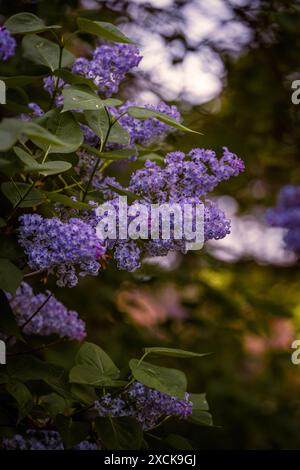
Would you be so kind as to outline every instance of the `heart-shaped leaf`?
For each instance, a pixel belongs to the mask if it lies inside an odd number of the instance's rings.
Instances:
[[[47,67],[52,71],[54,71],[59,68],[60,54],[60,49],[58,45],[53,42],[34,34],[29,34],[23,38],[22,42],[23,52],[24,57],[28,59],[37,64],[45,65]],[[65,49],[64,49],[62,54],[61,67],[67,67],[73,64],[75,58],[74,55]]]
[[[180,370],[162,367],[144,361],[142,362],[136,359],[130,359],[129,365],[133,375],[136,380],[151,388],[155,389],[172,396],[183,398],[187,385],[186,375]]]
[[[83,133],[77,121],[71,112],[62,113],[56,109],[50,111],[39,119],[39,124],[64,144],[64,146],[58,145],[40,145],[48,154],[55,153],[71,153],[77,151],[83,141]]]
[[[14,15],[9,18],[5,23],[6,28],[10,31],[11,34],[21,34],[34,33],[38,33],[52,29],[58,29],[62,26],[56,25],[47,26],[42,19],[31,13],[27,12],[23,12]]]
[[[89,126],[102,141],[103,141],[108,131],[109,125],[108,112],[103,108],[96,111],[85,111],[84,115]],[[122,145],[128,145],[130,142],[130,137],[127,131],[120,125],[116,120],[110,130],[108,138],[108,142],[115,143]],[[112,117],[109,118],[112,119]]]
[[[121,31],[117,27],[110,23],[97,21],[93,21],[86,18],[78,18],[77,21],[80,31],[86,32],[108,40],[123,43],[133,43],[133,41],[129,38]]]
[[[142,442],[142,438],[143,434],[142,429],[135,419],[131,417],[121,417],[115,418],[110,417],[106,418],[97,418],[95,422],[96,430],[107,449],[116,450],[123,450],[140,449]]]

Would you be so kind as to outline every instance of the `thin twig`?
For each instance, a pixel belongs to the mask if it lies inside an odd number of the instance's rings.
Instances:
[[[24,274],[24,276],[22,277],[26,278],[31,277],[37,274],[39,274],[45,270],[37,270],[35,271],[34,271],[30,273]],[[27,264],[26,262],[26,264],[25,267]]]
[[[32,315],[20,326],[20,330],[23,331],[23,330],[28,324],[40,311],[46,304],[53,295],[53,293],[50,293],[46,299],[44,301]]]
[[[87,184],[82,198],[82,202],[84,202],[87,196],[89,189],[90,186],[98,168],[99,164],[101,160],[101,155],[99,155],[97,159]],[[101,139],[101,143],[99,151],[101,154],[105,148],[112,126],[113,128],[114,123],[111,122],[110,116],[106,108],[107,107],[104,107],[105,111],[106,111],[109,123],[108,129],[105,137],[103,141]]]

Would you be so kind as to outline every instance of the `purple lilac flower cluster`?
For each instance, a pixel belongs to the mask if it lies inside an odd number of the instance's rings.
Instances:
[[[28,108],[32,111],[29,113],[23,113],[20,115],[21,119],[25,121],[29,121],[36,117],[40,117],[44,115],[44,111],[42,109],[38,104],[34,102],[30,102],[29,104],[28,102]]]
[[[2,61],[6,61],[13,56],[14,56],[16,47],[16,42],[15,40],[5,26],[1,26],[0,29],[0,60]]]
[[[68,309],[52,295],[48,290],[45,294],[41,293],[35,295],[30,285],[23,281],[17,290],[15,295],[7,294],[10,304],[16,318],[18,325],[22,326],[37,310],[38,312],[24,328],[24,333],[30,335],[38,335],[45,336],[55,334],[62,338],[66,337],[70,339],[82,341],[86,337],[85,322],[78,318],[77,312]]]
[[[142,58],[138,49],[136,46],[129,44],[115,44],[113,45],[101,45],[94,50],[92,59],[78,58],[73,65],[72,69],[73,73],[79,74],[87,78],[91,78],[98,87],[99,91],[103,92],[106,97],[118,92],[120,83],[124,80],[125,76],[130,70],[138,65]]]
[[[99,400],[95,402],[95,407],[101,417],[109,415],[113,417],[131,416],[135,418],[145,431],[155,427],[165,416],[174,416],[180,419],[187,419],[192,413],[192,403],[189,399],[189,394],[186,393],[184,399],[179,399],[150,388],[138,382],[134,382],[127,391],[123,392],[123,394],[115,398],[108,394],[104,396]]]
[[[186,155],[181,152],[173,152],[166,155],[165,160],[165,165],[161,166],[151,161],[147,161],[142,169],[135,171],[132,175],[127,189],[138,196],[140,202],[146,205],[161,203],[197,204],[202,201],[204,205],[204,241],[223,238],[230,233],[230,222],[215,202],[206,199],[206,195],[210,192],[222,181],[238,175],[244,168],[244,162],[225,147],[223,155],[219,161],[214,151],[201,149],[194,149]],[[186,254],[186,245],[185,240],[178,240],[170,238],[169,240],[132,240],[128,239],[118,240],[110,246],[114,251],[114,257],[120,269],[134,271],[140,267],[142,256],[154,257],[166,255],[170,251],[178,251]],[[102,183],[102,187],[105,192],[106,179]],[[117,219],[119,224],[122,222]]]
[[[28,263],[31,268],[37,270],[47,270],[49,274],[55,272],[57,279],[57,285],[73,287],[78,283],[77,267],[79,271],[79,276],[92,275],[97,275],[100,268],[99,261],[105,252],[105,247],[99,240],[96,235],[95,229],[89,224],[78,218],[70,218],[68,222],[62,222],[58,217],[44,218],[37,214],[25,214],[20,217],[19,238],[19,243],[23,247],[28,258]]]
[[[131,178],[129,186],[129,190],[140,196],[144,199],[150,202],[177,202],[195,197],[198,198],[205,196],[214,189],[220,182],[238,174],[244,170],[244,162],[224,146],[224,153],[219,161],[214,151],[196,148],[192,150],[186,155],[179,151],[168,153],[165,158],[165,165],[162,167],[155,162],[147,161],[143,168],[134,172]]]
[[[266,215],[267,221],[272,227],[281,227],[287,230],[283,238],[286,248],[300,254],[300,186],[293,186],[289,185],[282,188],[278,195],[277,206],[269,210]]]
[[[11,438],[2,438],[1,448],[4,450],[64,450],[64,446],[61,438],[58,432],[54,431],[44,430],[27,430],[25,436],[18,434],[15,435]],[[88,441],[83,441],[72,448],[75,450],[96,450],[100,448],[96,443],[92,443]]]
[[[121,115],[127,112],[128,108],[132,106],[140,106],[135,102],[128,101],[118,108],[110,108],[111,113],[117,118],[120,125],[129,132],[131,140],[131,145],[136,143],[139,144],[146,145],[150,143],[154,140],[161,140],[166,137],[167,134],[173,130],[169,125],[163,123],[155,118],[151,118],[143,120],[133,118],[127,114]],[[144,108],[159,112],[168,116],[180,122],[181,116],[176,106],[170,106],[163,102],[161,102],[157,105],[153,105],[149,104],[143,105]]]
[[[51,95],[49,96],[53,96],[53,95],[56,85],[59,91],[56,95],[55,100],[55,102],[56,106],[59,107],[63,105],[63,101],[64,99],[62,93],[60,92],[62,88],[69,86],[61,79],[59,77],[58,81],[57,78],[52,76],[48,76],[43,79],[44,85],[44,89]]]

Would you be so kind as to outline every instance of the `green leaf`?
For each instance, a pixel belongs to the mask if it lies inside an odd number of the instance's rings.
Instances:
[[[6,226],[7,225],[6,221],[2,218],[0,216],[0,228],[2,228]]]
[[[46,202],[44,194],[40,191],[34,188],[29,191],[31,185],[24,183],[3,182],[1,186],[2,193],[10,200],[14,207],[30,207],[37,206],[41,204]]]
[[[39,124],[45,128],[60,141],[63,142],[64,146],[58,145],[51,145],[50,147],[46,145],[41,145],[39,146],[49,154],[54,153],[71,153],[77,151],[83,141],[83,133],[77,121],[71,112],[62,113],[56,109],[47,113],[39,120]]]
[[[10,31],[11,34],[18,34],[37,33],[45,31],[51,29],[58,29],[62,26],[56,25],[46,26],[43,20],[31,13],[26,12],[22,12],[14,15],[9,18],[5,23],[6,28]]]
[[[63,172],[68,171],[72,166],[69,162],[61,161],[52,161],[42,164],[38,163],[33,157],[22,149],[18,147],[14,147],[15,152],[24,165],[22,172],[27,173],[31,173],[36,172],[41,174],[45,176],[59,174]]]
[[[136,450],[141,448],[143,433],[141,428],[137,421],[131,417],[122,417],[116,418],[109,417],[105,418],[96,418],[95,423],[96,430],[100,437],[106,449],[113,450]]]
[[[53,72],[59,68],[60,49],[58,45],[48,39],[42,38],[34,34],[29,34],[23,38],[22,43],[24,59],[25,58],[37,64],[45,65],[47,67]],[[61,67],[66,67],[70,66],[74,62],[75,58],[73,54],[68,51],[69,50],[64,49],[62,55]]]
[[[113,24],[105,22],[94,21],[84,18],[78,18],[77,21],[80,31],[86,32],[108,40],[123,43],[133,43],[133,41],[125,35],[115,26]]]
[[[0,288],[7,292],[14,294],[19,286],[23,278],[22,272],[8,259],[0,258]]]
[[[6,258],[12,260],[10,261],[14,261],[19,257],[23,256],[23,251],[20,245],[19,245],[17,236],[14,234],[0,234],[0,258]]]
[[[128,132],[116,121],[111,128],[108,140],[108,142],[114,143],[118,143],[121,145],[128,145],[130,142],[130,136]]]
[[[113,160],[117,160],[129,158],[136,155],[137,152],[135,148],[126,148],[128,149],[113,150],[106,152],[102,152],[102,154],[101,154],[103,159]]]
[[[192,415],[187,419],[192,423],[204,426],[213,426],[213,421],[212,416],[209,412],[197,410],[196,411],[192,413]]]
[[[66,370],[58,365],[47,363],[33,356],[28,355],[24,355],[10,360],[8,367],[10,377],[21,382],[32,381],[43,381],[57,393],[63,397],[72,399],[68,381],[68,374]]]
[[[142,120],[151,118],[155,118],[164,123],[170,126],[186,132],[196,133],[197,134],[201,134],[201,133],[190,129],[180,123],[175,119],[170,117],[165,114],[146,108],[133,106],[134,107],[128,107],[127,111],[128,115],[129,115],[137,119],[141,119]]]
[[[93,386],[89,386],[85,384],[81,384],[73,383],[71,386],[71,392],[74,399],[78,400],[88,406],[93,404],[98,398],[98,397],[95,392],[95,388]]]
[[[5,156],[1,153],[0,160],[0,173],[2,173],[6,175],[7,176],[12,177],[16,174],[22,172],[23,166],[19,160],[13,152],[9,150],[10,151],[7,151]]]
[[[24,87],[37,81],[47,76],[48,75],[33,75],[31,76],[24,76],[0,77],[1,80],[4,81],[7,88],[11,88]]]
[[[65,82],[72,85],[83,85],[87,86],[93,90],[98,91],[98,86],[94,83],[93,79],[87,78],[81,75],[75,74],[70,71],[67,69],[58,69],[53,72],[53,76],[54,75],[60,78]]]
[[[39,125],[33,122],[27,122],[13,118],[6,118],[1,121],[0,126],[0,151],[5,151],[10,149],[23,135],[34,141],[38,146],[45,144],[58,146],[61,152],[66,145],[63,141]]]
[[[101,159],[114,160],[120,160],[129,158],[136,155],[137,151],[136,148],[131,148],[116,150],[114,150],[106,152],[101,152],[89,145],[85,144],[84,143],[83,147],[87,152],[97,156],[101,158]]]
[[[174,449],[179,450],[193,450],[193,448],[187,439],[182,436],[175,434],[171,434],[169,435],[168,435],[165,441],[169,445]]]
[[[102,108],[105,106],[117,106],[123,103],[119,100],[110,98],[103,100],[100,99],[97,94],[84,85],[79,85],[73,86],[63,89],[64,103],[63,112],[70,110],[80,109],[83,110],[97,110]]]
[[[89,204],[77,201],[75,201],[69,197],[61,193],[53,192],[43,192],[46,198],[50,200],[51,201],[60,203],[66,206],[71,207],[77,209],[90,209],[91,207]]]
[[[69,170],[73,167],[72,166],[69,162],[63,161],[50,161],[48,162],[40,165],[39,168],[39,173],[40,173],[45,176],[60,174]]]
[[[86,342],[81,346],[78,352],[75,360],[76,364],[81,365],[88,365],[95,368],[99,370],[102,375],[106,375],[112,378],[119,378],[119,370],[114,363],[106,353],[98,346],[92,343]]]
[[[117,380],[119,376],[119,370],[105,352],[99,346],[85,342],[78,352],[75,360],[76,364],[70,371],[70,383],[76,383],[97,386],[120,386]]]
[[[9,336],[14,336],[22,340],[22,337],[15,317],[13,313],[7,298],[4,292],[0,288],[0,332],[5,334]]]
[[[44,410],[47,416],[55,417],[60,413],[64,413],[68,408],[68,402],[62,397],[56,393],[51,393],[43,396],[39,399],[39,403],[40,405]]]
[[[109,125],[108,115],[106,110],[103,108],[96,111],[85,111],[84,115],[89,126],[96,134],[99,138],[103,141],[108,131]],[[114,143],[118,143],[121,145],[128,145],[130,142],[130,137],[127,131],[116,121],[111,128],[109,133],[108,142]],[[109,118],[112,119],[112,117]]]
[[[159,347],[147,347],[149,348],[144,348],[144,352],[148,354],[163,356],[167,356],[184,358],[201,357],[202,357],[207,355],[211,353],[197,353],[178,349]]]
[[[180,370],[162,367],[149,363],[144,361],[140,363],[140,361],[136,359],[130,359],[129,365],[133,375],[136,380],[151,388],[155,389],[172,396],[183,398],[186,391],[187,381],[185,374]]]
[[[164,163],[164,157],[160,156],[160,155],[153,152],[151,152],[144,155],[140,156],[139,156],[138,160],[141,161],[148,161],[146,160],[154,161],[158,163]]]
[[[34,141],[36,145],[43,149],[45,144],[50,145],[56,148],[57,152],[59,147],[59,153],[69,152],[68,145],[65,141],[60,139],[45,129],[41,126],[35,123],[31,122],[27,122],[23,127],[22,131],[26,135],[33,141]]]
[[[14,397],[18,404],[18,423],[25,417],[29,414],[33,406],[33,398],[31,393],[27,387],[21,382],[13,380],[6,384],[6,388],[7,392],[11,394]]]
[[[209,426],[213,426],[213,421],[211,413],[208,412],[209,408],[206,398],[206,394],[190,394],[189,399],[193,402],[192,414],[189,418],[189,421],[199,425]]]
[[[119,387],[124,385],[124,381],[118,381],[107,375],[99,373],[99,369],[85,364],[83,365],[75,365],[71,370],[69,375],[69,379],[71,383],[93,386],[94,387]]]
[[[193,393],[189,394],[189,399],[192,401],[193,405],[193,411],[198,410],[203,411],[207,411],[209,410],[209,406],[207,401],[206,399],[206,395],[205,393],[199,394],[191,394]]]
[[[69,449],[73,447],[77,444],[86,439],[89,433],[89,427],[90,429],[89,423],[85,422],[74,422],[71,417],[69,417],[59,414],[56,418],[55,422],[58,430],[62,438],[65,449]]]
[[[22,122],[16,119],[11,118],[11,119],[6,118],[1,121],[0,126],[0,151],[5,151],[10,149],[14,145],[21,135],[21,131],[23,127]]]

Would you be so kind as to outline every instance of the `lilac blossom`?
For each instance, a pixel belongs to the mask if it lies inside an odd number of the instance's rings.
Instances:
[[[55,334],[63,338],[65,337],[71,339],[82,341],[86,337],[85,324],[78,316],[77,312],[68,309],[52,295],[48,290],[45,294],[41,293],[35,295],[30,285],[23,281],[17,290],[15,295],[7,294],[10,304],[19,326],[22,326],[37,310],[38,312],[28,323],[24,328],[24,333],[28,335],[38,335],[45,336]]]
[[[87,78],[91,78],[98,87],[100,92],[104,93],[107,98],[118,91],[120,83],[124,80],[126,75],[130,70],[138,65],[142,58],[138,49],[136,46],[129,44],[122,44],[106,45],[97,46],[93,53],[93,56],[91,60],[84,58],[78,58],[73,65],[72,72],[83,76]]]
[[[187,419],[192,413],[193,404],[189,399],[189,394],[185,393],[184,399],[180,399],[150,388],[138,382],[134,382],[129,389],[124,391],[121,395],[114,397],[110,394],[105,395],[99,400],[95,402],[95,407],[101,417],[109,416],[115,417],[130,416],[135,418],[144,430],[149,430],[158,424],[165,416],[173,416],[182,419]]]
[[[14,56],[16,47],[16,42],[14,38],[13,38],[8,30],[5,26],[0,26],[0,61],[6,61],[13,56]]]
[[[130,143],[131,145],[136,143],[146,145],[156,140],[161,140],[166,137],[167,134],[173,131],[173,128],[155,118],[150,118],[143,120],[134,118],[127,114],[121,115],[127,112],[128,108],[132,106],[140,106],[135,102],[128,101],[118,108],[110,108],[111,113],[117,118],[119,123],[129,134],[131,139]],[[161,101],[158,105],[147,104],[143,105],[144,108],[159,112],[168,116],[180,122],[181,116],[176,106],[170,106]]]
[[[78,283],[78,276],[97,275],[100,267],[99,263],[105,252],[104,244],[97,238],[95,230],[91,225],[78,218],[70,218],[68,222],[62,222],[58,217],[48,218],[44,218],[40,215],[36,214],[25,214],[20,217],[19,238],[19,242],[28,258],[28,263],[31,268],[37,270],[45,270],[49,273],[55,273],[57,277],[57,285],[73,287]]]
[[[2,438],[1,448],[4,450],[64,450],[64,446],[61,438],[59,433],[55,431],[49,430],[33,430],[29,429],[24,436],[20,434],[16,434],[11,438]],[[100,447],[95,443],[87,441],[83,441],[73,447],[73,450],[96,450]]]
[[[63,80],[59,78],[51,76],[48,76],[43,79],[44,84],[44,88],[52,97],[56,87],[57,87],[58,93],[56,94],[55,101],[56,106],[59,107],[63,105],[64,98],[61,92],[62,88],[67,87],[67,86]]]
[[[186,155],[181,152],[173,152],[166,155],[164,167],[148,160],[142,169],[136,170],[131,176],[127,190],[136,195],[138,201],[148,208],[148,214],[151,213],[150,204],[174,203],[179,204],[184,211],[184,204],[196,205],[202,202],[204,206],[204,241],[223,238],[230,233],[230,222],[217,204],[206,197],[221,181],[226,180],[232,176],[236,176],[245,169],[242,160],[225,148],[223,155],[219,161],[214,151],[201,149],[194,149]],[[186,241],[184,237],[180,240],[176,239],[171,227],[171,236],[167,241],[160,236],[158,240],[150,239],[117,239],[108,244],[108,249],[112,249],[119,268],[130,271],[134,271],[140,267],[142,258],[167,255],[171,250],[186,254]],[[122,222],[118,216],[118,205],[117,192],[113,193],[114,184],[108,185],[107,180],[103,179],[98,186],[105,198],[109,189],[110,203],[116,207],[118,228]],[[146,222],[151,227],[151,215]],[[132,220],[128,214],[128,223]],[[128,205],[128,212],[132,206],[132,205]]]
[[[282,188],[278,196],[277,205],[275,208],[269,209],[266,215],[267,222],[274,227],[280,227],[285,229],[285,233],[283,239],[286,248],[297,253],[300,253],[300,186],[293,186],[289,185]]]
[[[129,190],[140,196],[146,200],[157,203],[170,202],[177,202],[195,197],[200,198],[213,191],[220,182],[228,179],[233,176],[237,176],[240,172],[244,171],[244,162],[224,147],[223,155],[219,161],[213,150],[197,149],[193,149],[186,155],[182,152],[172,152],[166,155],[165,160],[165,164],[163,167],[154,162],[150,161],[146,162],[144,168],[137,170],[132,174],[129,186]]]
[[[36,117],[41,117],[44,115],[44,111],[42,109],[38,104],[34,102],[30,102],[29,104],[28,102],[28,108],[29,108],[31,112],[29,113],[22,113],[20,117],[21,117],[21,119],[25,121],[29,121]]]

